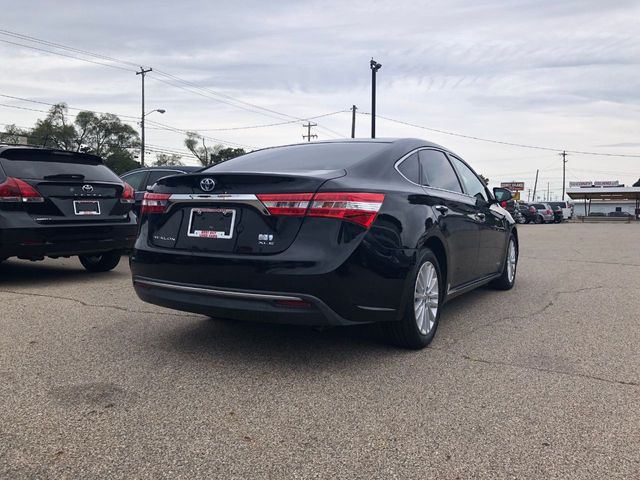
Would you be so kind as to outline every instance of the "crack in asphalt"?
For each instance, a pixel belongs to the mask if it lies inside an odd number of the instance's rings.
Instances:
[[[545,312],[547,310],[559,299],[561,295],[578,293],[585,291],[596,290],[606,288],[602,285],[592,287],[584,287],[573,290],[555,292],[550,300],[542,307],[532,312],[522,315],[512,315],[496,319],[484,324],[479,325],[452,342],[449,346],[452,347],[458,344],[462,340],[468,337],[481,329],[493,326],[497,324],[511,320],[523,320],[530,319]]]
[[[81,300],[70,297],[43,294],[28,292],[21,292],[9,290],[0,290],[0,293],[9,293],[24,296],[30,296],[71,301],[87,307],[113,309],[130,313],[136,313],[158,315],[162,315],[188,317],[199,317],[196,315],[191,315],[183,313],[161,312],[142,310],[135,310],[124,307],[113,305],[93,304],[85,302]]]
[[[553,258],[549,258],[530,256],[520,255],[519,258],[523,258],[541,261],[549,261],[556,262],[560,261],[562,262],[577,263],[581,263],[598,264],[619,266],[640,267],[640,264],[632,263],[613,262],[603,261],[587,260],[571,259]]]
[[[479,363],[490,364],[520,368],[548,373],[563,375],[567,376],[583,378],[600,381],[612,384],[616,384],[628,386],[640,386],[640,382],[619,380],[615,379],[610,379],[593,375],[575,372],[569,372],[560,370],[546,369],[546,368],[494,360],[478,358],[463,354],[459,356],[468,361]]]

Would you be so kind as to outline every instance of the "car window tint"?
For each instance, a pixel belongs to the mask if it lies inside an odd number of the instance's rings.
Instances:
[[[297,145],[269,148],[249,153],[226,161],[213,166],[204,171],[208,173],[214,173],[226,171],[233,172],[262,172],[267,171],[276,172],[330,170],[347,168],[374,155],[380,154],[389,148],[389,144],[381,142],[368,142],[346,143],[337,142],[335,143],[310,143],[303,145]]]
[[[157,182],[161,178],[172,175],[180,174],[181,172],[169,170],[152,170],[149,174],[149,178],[147,181],[147,185],[151,186]]]
[[[484,184],[472,170],[463,162],[455,157],[451,157],[461,177],[461,179],[465,187],[467,194],[485,202],[488,202],[488,198]]]
[[[441,152],[434,150],[420,150],[419,157],[422,173],[421,184],[437,188],[458,192],[462,192],[460,184],[454,170],[446,156]]]
[[[414,183],[419,184],[420,182],[420,168],[417,153],[413,153],[398,165],[398,169],[405,178]]]
[[[141,191],[145,189],[146,185],[142,185],[148,172],[144,171],[138,171],[140,172],[135,172],[123,176],[121,179],[131,185],[135,191]]]

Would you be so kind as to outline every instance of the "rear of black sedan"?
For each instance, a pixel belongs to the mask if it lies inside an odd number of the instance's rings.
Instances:
[[[414,284],[425,254],[434,251],[444,256],[446,247],[433,228],[436,218],[421,186],[408,183],[395,167],[397,159],[425,143],[417,140],[361,140],[311,143],[266,149],[235,158],[199,173],[168,177],[159,181],[143,200],[140,230],[130,262],[135,290],[141,299],[161,306],[223,318],[309,325],[348,325],[381,321],[395,324],[410,310],[413,316]],[[445,299],[445,279],[433,275],[418,295],[421,301],[439,304]],[[397,343],[418,348],[427,344],[436,328],[418,342],[405,339]]]
[[[45,257],[61,257],[78,256],[85,269],[92,271],[106,271],[116,267],[122,253],[132,248],[135,240],[137,228],[135,215],[130,211],[134,200],[132,188],[122,181],[104,165],[100,157],[76,152],[16,146],[0,146],[0,261],[10,257],[39,261]]]

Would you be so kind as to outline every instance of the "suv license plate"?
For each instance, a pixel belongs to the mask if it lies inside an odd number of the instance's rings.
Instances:
[[[236,213],[236,210],[232,209],[200,208],[191,209],[189,224],[187,234],[190,237],[220,239],[231,239],[233,236]]]
[[[98,201],[91,201],[79,200],[73,202],[75,215],[100,215],[100,205]]]

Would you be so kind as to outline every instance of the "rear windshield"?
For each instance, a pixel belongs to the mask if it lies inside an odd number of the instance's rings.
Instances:
[[[540,210],[541,209],[547,209],[547,207],[543,204],[534,204],[534,206],[535,208]]]
[[[6,175],[12,177],[41,180],[55,176],[76,175],[82,175],[84,180],[118,182],[119,178],[108,168],[102,164],[99,158],[87,155],[67,155],[48,152],[16,149],[3,152],[0,161]]]
[[[253,152],[227,161],[205,170],[209,172],[236,171],[304,171],[344,169],[368,157],[379,153],[388,148],[389,144],[378,142],[366,143],[311,143],[307,145],[297,145],[273,148]]]
[[[566,202],[550,202],[550,204],[549,204],[552,208],[556,208],[558,207],[563,208],[567,208],[567,206]]]

